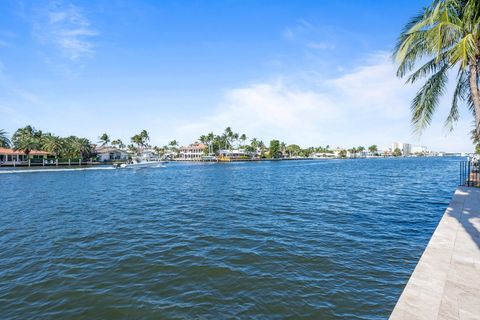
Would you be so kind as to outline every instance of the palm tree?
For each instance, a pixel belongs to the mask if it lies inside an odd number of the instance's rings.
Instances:
[[[131,142],[137,146],[136,148],[136,152],[138,153],[142,152],[140,151],[143,146],[143,140],[144,140],[141,135],[137,134],[138,135],[134,135],[131,139]]]
[[[231,144],[233,140],[234,134],[231,128],[232,127],[227,127],[224,131],[222,137],[224,141],[224,148],[227,149],[231,149]]]
[[[258,147],[259,142],[257,138],[252,138],[250,144],[253,149],[255,149],[256,152]]]
[[[243,147],[247,138],[246,134],[242,134],[239,139],[240,139],[241,143],[242,148]]]
[[[7,148],[9,148],[11,144],[10,140],[7,136],[7,132],[6,132],[2,129],[0,129],[0,147]]]
[[[112,146],[118,146],[118,148],[123,149],[125,148],[125,145],[122,140],[118,139],[117,139],[115,140],[114,140],[111,142]]]
[[[422,78],[429,77],[412,101],[412,122],[419,134],[430,123],[433,115],[439,104],[439,99],[446,90],[449,72],[455,70],[457,74],[456,85],[449,114],[445,122],[446,126],[452,129],[454,124],[459,118],[459,103],[466,103],[469,109],[474,114],[476,132],[480,135],[480,93],[479,89],[480,53],[480,0],[434,0],[431,6],[423,9],[421,13],[411,19],[405,26],[399,38],[394,51],[394,55],[399,65],[396,75],[403,77],[412,72],[407,79],[407,83],[413,83]],[[417,63],[424,62],[427,57],[427,62],[415,70]]]
[[[28,125],[27,127],[21,128],[16,131],[12,137],[12,141],[15,150],[22,150],[27,156],[31,150],[37,150],[41,148],[42,131],[38,130],[37,132],[33,126]]]
[[[46,134],[42,139],[42,149],[52,154],[57,158],[60,154],[64,148],[64,140],[59,137],[54,135],[48,134]]]
[[[260,156],[263,156],[264,152],[266,147],[263,141],[260,140],[257,145],[258,148],[260,152]]]
[[[177,140],[173,140],[169,142],[169,146],[172,147],[177,147],[178,145],[178,144]]]
[[[103,133],[99,138],[99,141],[98,142],[103,146],[107,145],[110,141],[110,138],[107,133]]]
[[[207,141],[209,150],[209,154],[212,153],[213,153],[214,145],[213,145],[215,141],[215,136],[213,132],[209,132],[211,133],[207,134]]]
[[[75,153],[76,154],[80,156],[80,158],[86,158],[91,155],[92,151],[92,147],[90,142],[88,139],[84,138],[73,137],[73,139],[72,148]]]
[[[142,140],[142,144],[145,146],[148,146],[148,142],[150,141],[150,137],[148,132],[146,130],[142,130],[142,131],[139,136],[140,136]]]
[[[61,157],[72,159],[77,158],[82,158],[80,159],[88,158],[92,153],[92,146],[89,140],[85,138],[81,138],[74,136],[70,136],[63,139],[63,148],[60,153]]]
[[[373,154],[376,154],[378,151],[377,145],[372,145],[368,147],[369,152]]]
[[[232,136],[232,141],[235,141],[235,146],[238,150],[239,142],[239,134],[237,133],[233,133]]]

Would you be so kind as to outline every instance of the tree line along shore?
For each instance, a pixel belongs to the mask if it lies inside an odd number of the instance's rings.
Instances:
[[[28,125],[15,131],[10,138],[5,130],[0,130],[0,147],[22,152],[27,157],[34,151],[42,151],[48,153],[48,158],[64,160],[82,160],[99,161],[99,152],[104,148],[116,149],[124,152],[126,156],[116,160],[126,160],[147,150],[158,157],[171,160],[182,160],[185,151],[194,146],[200,149],[195,160],[211,160],[230,155],[231,160],[241,160],[321,158],[351,158],[371,156],[400,156],[404,155],[400,149],[388,150],[379,150],[377,145],[352,147],[347,149],[338,147],[334,149],[328,145],[323,146],[303,148],[296,144],[288,144],[276,139],[269,141],[268,145],[256,137],[249,139],[247,135],[234,132],[231,127],[227,127],[221,134],[210,133],[202,135],[193,143],[187,146],[180,147],[176,139],[163,146],[151,145],[149,131],[143,130],[131,137],[128,145],[120,139],[113,139],[106,133],[101,134],[95,143],[86,138],[74,136],[61,137],[51,133],[36,129],[32,126]]]

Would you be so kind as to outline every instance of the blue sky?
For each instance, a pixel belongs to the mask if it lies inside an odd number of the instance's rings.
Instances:
[[[248,136],[267,140],[275,138],[305,146],[327,145],[347,147],[375,144],[385,148],[398,140],[446,151],[469,151],[473,149],[468,134],[472,125],[470,116],[465,111],[453,134],[442,128],[450,100],[447,94],[431,127],[421,137],[413,136],[409,120],[409,103],[418,87],[403,85],[403,81],[396,78],[390,52],[400,30],[409,17],[418,12],[428,1],[333,1],[231,1],[1,1],[0,7],[0,127],[11,133],[27,123],[62,136],[71,134],[88,137],[94,142],[103,131],[126,142],[141,129],[149,130],[153,144],[163,145],[176,138],[182,145],[195,141],[199,135],[211,131],[219,133],[227,126]]]

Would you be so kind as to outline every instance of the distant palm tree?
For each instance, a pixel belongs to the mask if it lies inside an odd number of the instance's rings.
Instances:
[[[73,137],[72,146],[73,151],[81,157],[79,158],[85,158],[89,156],[92,152],[92,147],[90,142],[88,139],[84,138]]]
[[[148,142],[150,141],[150,137],[148,132],[146,130],[142,130],[142,133],[141,131],[140,136],[142,140],[142,144],[146,146],[148,146]]]
[[[12,142],[15,150],[22,150],[27,156],[31,150],[37,150],[41,148],[41,140],[43,134],[41,130],[36,130],[33,126],[28,125],[28,126],[19,129],[13,134],[12,138]]]
[[[136,152],[138,153],[142,153],[143,151],[143,143],[144,139],[140,134],[136,134],[138,135],[134,135],[131,139],[131,142],[136,145]]]
[[[109,141],[110,143],[110,138],[107,133],[103,133],[99,138],[99,144],[100,142],[102,146],[108,145]]]
[[[213,153],[214,149],[215,136],[213,132],[209,132],[211,133],[207,134],[207,141],[209,153]]]
[[[260,140],[257,145],[258,149],[260,153],[260,156],[263,156],[264,154],[264,150],[265,152],[266,147],[263,141]]]
[[[231,140],[235,142],[235,147],[238,148],[239,142],[239,134],[237,133],[233,133],[231,138],[233,139]]]
[[[114,140],[111,142],[112,146],[116,146],[121,149],[124,149],[125,147],[125,145],[122,140],[118,139],[117,139],[115,140]]]
[[[169,146],[173,147],[177,147],[178,145],[178,144],[177,140],[173,140],[169,142]]]
[[[242,134],[239,139],[240,139],[241,143],[242,148],[243,147],[247,138],[246,134]]]
[[[231,149],[232,145],[233,137],[234,139],[234,134],[231,128],[232,127],[227,127],[224,131],[223,135],[222,136],[224,140],[224,148],[227,149]]]
[[[9,148],[11,144],[11,142],[7,135],[7,131],[6,133],[3,129],[0,129],[0,147],[7,148]]]
[[[92,147],[91,143],[88,139],[84,138],[80,138],[75,136],[70,136],[63,139],[63,147],[60,153],[61,157],[72,159],[79,159],[79,158],[83,159],[91,156],[92,152]]]
[[[397,75],[402,78],[409,72],[414,71],[408,78],[407,82],[413,83],[422,78],[429,77],[412,101],[412,122],[419,133],[430,124],[433,115],[439,105],[441,95],[445,93],[449,74],[452,70],[456,70],[457,79],[449,114],[444,124],[452,129],[454,124],[459,118],[459,102],[465,102],[475,118],[476,133],[480,136],[480,92],[479,87],[480,55],[480,0],[434,0],[431,6],[423,9],[421,13],[411,19],[405,26],[394,50],[394,54],[399,65]],[[426,62],[416,70],[416,64]]]
[[[42,139],[42,149],[52,154],[56,157],[58,157],[64,148],[64,140],[59,137],[50,134],[46,134]]]

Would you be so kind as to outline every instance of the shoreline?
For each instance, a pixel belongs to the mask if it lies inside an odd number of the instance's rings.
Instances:
[[[71,171],[116,169],[113,165],[125,162],[90,162],[79,165],[78,163],[66,164],[46,164],[44,165],[40,164],[30,165],[26,164],[18,165],[0,165],[0,174],[5,173],[30,172],[36,172]],[[197,164],[202,163],[214,163],[221,164],[228,163],[251,162],[268,162],[291,161],[322,161],[345,160],[356,160],[379,159],[396,159],[419,158],[445,158],[447,157],[462,158],[464,157],[454,155],[456,156],[439,156],[417,157],[385,157],[381,156],[377,157],[339,158],[326,157],[324,158],[287,158],[267,159],[269,158],[261,159],[232,159],[229,161],[207,160],[193,160],[175,159],[167,161],[173,163],[193,163]]]
[[[480,313],[480,290],[480,277],[478,272],[480,268],[480,189],[472,187],[457,187],[447,208],[408,281],[391,314],[389,319],[393,320],[422,319],[476,319]]]

